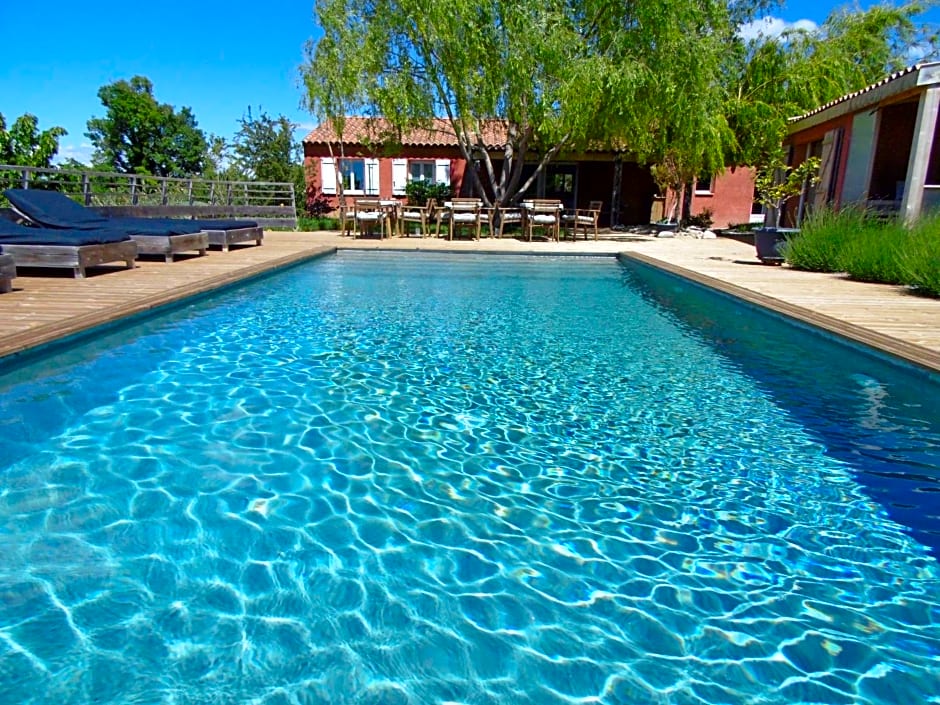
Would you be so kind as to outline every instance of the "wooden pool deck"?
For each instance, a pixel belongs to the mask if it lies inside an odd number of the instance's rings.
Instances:
[[[523,243],[513,239],[450,242],[438,239],[400,238],[381,240],[355,240],[328,233],[267,232],[262,247],[241,247],[226,253],[211,250],[207,257],[191,257],[169,264],[159,261],[144,261],[134,270],[100,268],[83,280],[74,280],[66,272],[23,272],[13,281],[14,291],[0,295],[0,357],[14,355],[110,322],[146,311],[341,248],[557,254],[624,254],[905,359],[927,369],[940,372],[940,300],[912,296],[899,287],[856,283],[839,276],[792,271],[787,268],[760,265],[751,246],[731,239],[702,240],[610,234],[597,241]]]

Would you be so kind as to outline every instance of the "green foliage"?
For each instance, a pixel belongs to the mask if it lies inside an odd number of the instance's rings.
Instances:
[[[208,149],[205,134],[198,127],[191,109],[183,106],[178,112],[171,105],[158,103],[154,97],[152,83],[146,77],[136,76],[129,81],[120,80],[99,89],[98,95],[106,111],[106,117],[89,119],[86,134],[95,148],[93,159],[96,166],[124,173],[136,173],[160,176],[183,176],[202,173]]]
[[[224,137],[212,134],[207,139],[207,150],[203,167],[202,177],[209,179],[215,179],[223,181],[235,181],[242,180],[242,176],[238,169],[232,164],[231,146]]]
[[[820,158],[810,157],[796,167],[787,167],[777,160],[765,166],[758,170],[755,181],[758,197],[758,202],[767,207],[774,209],[776,216],[775,226],[779,227],[784,203],[789,199],[800,194],[804,188],[816,184],[819,179]]]
[[[335,218],[325,217],[305,217],[298,217],[298,230],[305,232],[328,231],[339,230],[339,220]]]
[[[297,165],[301,162],[300,144],[294,139],[294,130],[298,127],[283,115],[273,118],[262,112],[255,118],[249,106],[247,114],[239,120],[240,127],[231,146],[234,164],[243,177],[252,180],[274,182],[289,182],[294,180]]]
[[[713,223],[713,213],[711,209],[705,208],[699,213],[693,215],[686,220],[685,224],[691,226],[707,229],[711,227]]]
[[[797,269],[824,272],[844,272],[842,256],[846,243],[857,229],[867,226],[868,219],[864,211],[853,209],[845,209],[838,212],[827,209],[822,209],[808,215],[801,224],[800,233],[790,237],[782,248],[787,263]]]
[[[307,60],[302,70],[309,108],[341,134],[345,114],[381,115],[391,122],[392,132],[427,125],[433,117],[447,117],[466,160],[479,159],[496,203],[506,203],[529,186],[562,148],[575,151],[602,143],[629,150],[641,160],[658,163],[668,152],[695,174],[720,170],[727,128],[721,112],[723,94],[715,76],[733,31],[726,3],[702,0],[641,0],[629,3],[585,0],[325,0],[316,4],[316,17],[324,35],[307,45]],[[490,153],[493,119],[508,137]],[[536,171],[523,182],[522,169],[526,158],[537,163]],[[479,194],[489,201],[491,194],[483,193],[474,170],[469,172]]]
[[[427,203],[429,199],[434,199],[436,203],[440,204],[448,200],[452,197],[452,189],[449,183],[438,183],[421,180],[409,180],[405,187],[405,191],[409,204],[417,206],[423,206]]]
[[[927,26],[914,22],[933,3],[916,1],[897,6],[890,4],[875,5],[864,11],[841,9],[835,10],[816,31],[792,29],[777,37],[734,41],[729,44],[722,70],[722,81],[726,90],[725,114],[735,138],[727,143],[726,160],[728,164],[762,166],[780,158],[780,150],[789,118],[871,84],[911,62],[911,47],[917,47],[925,59],[937,54],[937,39]]]
[[[52,160],[59,151],[59,138],[67,134],[63,127],[54,127],[40,131],[38,125],[38,117],[28,113],[17,118],[8,130],[4,116],[0,113],[0,164],[46,168],[50,167]]]
[[[901,262],[901,257],[909,239],[909,233],[902,223],[895,220],[884,222],[870,216],[863,219],[859,227],[846,236],[840,256],[843,270],[854,280],[877,283],[898,284],[904,281]]]
[[[924,216],[909,228],[897,219],[886,220],[862,209],[847,208],[837,212],[826,209],[812,214],[804,221],[800,232],[789,239],[784,248],[785,259],[793,268],[824,272],[845,272],[853,279],[861,281],[910,286],[915,292],[940,297],[940,214]]]
[[[935,297],[940,297],[940,213],[933,213],[923,217],[911,228],[905,247],[901,253],[900,260],[903,282],[913,287],[915,292]]]

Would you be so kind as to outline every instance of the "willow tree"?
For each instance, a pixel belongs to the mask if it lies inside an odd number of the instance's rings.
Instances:
[[[321,0],[315,10],[323,36],[308,43],[302,71],[308,108],[342,135],[343,118],[350,113],[384,118],[394,132],[429,127],[434,117],[448,120],[465,160],[479,160],[492,190],[483,189],[475,170],[468,170],[476,190],[487,202],[506,203],[527,187],[559,152],[602,146],[627,152],[638,161],[653,163],[667,158],[692,174],[720,168],[728,133],[723,114],[718,69],[732,31],[727,4],[719,0],[637,0],[629,3],[589,0]],[[498,160],[489,151],[494,133],[502,136]],[[528,159],[538,166],[523,183],[523,165]]]
[[[782,143],[787,131],[788,119],[867,86],[912,62],[915,53],[918,60],[936,56],[936,37],[930,26],[918,21],[927,8],[937,3],[911,2],[901,6],[885,4],[862,10],[837,9],[816,30],[792,29],[776,37],[760,37],[747,41],[738,39],[730,45],[723,69],[724,83],[727,89],[726,114],[735,138],[728,142],[727,164],[732,165],[767,166],[779,161]]]

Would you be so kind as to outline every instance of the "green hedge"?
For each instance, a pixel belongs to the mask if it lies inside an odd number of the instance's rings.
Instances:
[[[339,230],[339,221],[337,218],[325,217],[299,217],[297,230],[306,232]]]
[[[850,278],[861,281],[910,286],[916,293],[940,297],[940,214],[926,215],[910,228],[894,218],[887,219],[864,210],[847,208],[840,211],[823,210],[809,216],[802,222],[800,232],[789,240],[783,248],[786,261],[795,268],[811,271],[847,273]]]

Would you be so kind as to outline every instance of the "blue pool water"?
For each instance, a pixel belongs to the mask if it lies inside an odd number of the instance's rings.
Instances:
[[[940,703],[940,516],[940,389],[937,378],[900,369],[644,267],[595,259],[342,253],[6,370],[0,385],[0,703],[104,703],[645,704]]]

